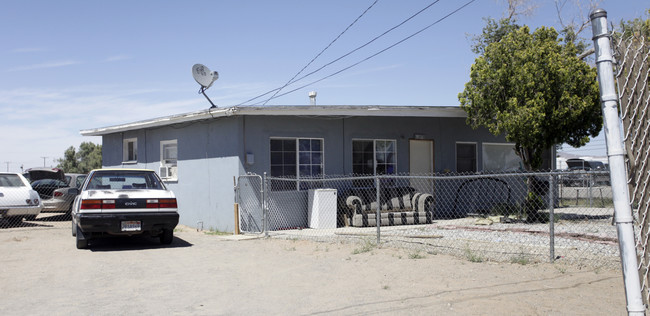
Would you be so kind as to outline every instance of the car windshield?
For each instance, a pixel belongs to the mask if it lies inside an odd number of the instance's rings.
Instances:
[[[18,175],[12,174],[3,174],[1,175],[0,176],[0,187],[24,187],[25,185]]]
[[[165,189],[154,172],[132,171],[98,171],[93,174],[86,188],[89,190],[106,190],[110,189],[114,190],[131,189],[154,189],[161,190]]]

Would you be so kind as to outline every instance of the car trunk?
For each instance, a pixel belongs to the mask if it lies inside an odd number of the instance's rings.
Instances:
[[[25,173],[28,173],[30,182],[43,179],[53,179],[60,180],[65,182],[65,175],[62,169],[55,168],[49,169],[30,169]]]
[[[31,198],[28,190],[25,190],[25,187],[2,187],[0,190],[0,195],[2,198],[2,205],[0,205],[0,210],[3,206],[8,207],[24,206],[29,205],[27,201]]]

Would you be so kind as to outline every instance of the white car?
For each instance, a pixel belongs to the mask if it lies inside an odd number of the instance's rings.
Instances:
[[[161,244],[170,244],[173,239],[173,231],[179,220],[176,197],[172,191],[168,190],[157,174],[153,170],[135,169],[100,169],[91,171],[80,189],[71,188],[70,190],[80,190],[72,206],[72,235],[76,237],[76,244],[79,249],[87,248],[89,240],[108,235],[127,235],[148,234],[154,237],[160,237]]]
[[[28,220],[32,220],[36,218],[43,208],[43,205],[38,193],[33,190],[27,179],[20,174],[16,173],[0,173],[0,218],[13,218],[21,221],[23,217]]]

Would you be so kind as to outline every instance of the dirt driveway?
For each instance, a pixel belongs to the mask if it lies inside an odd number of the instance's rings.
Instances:
[[[146,238],[101,240],[88,250],[76,250],[70,228],[22,228],[0,229],[0,315],[127,315],[134,314],[157,315],[256,315],[260,314],[285,315],[363,315],[367,314],[406,315],[626,315],[622,276],[620,271],[581,269],[559,265],[541,264],[514,264],[476,263],[443,255],[410,253],[406,250],[380,249],[352,244],[332,244],[293,240],[234,240],[207,234],[185,227],[178,230],[171,246],[162,247],[157,240]]]

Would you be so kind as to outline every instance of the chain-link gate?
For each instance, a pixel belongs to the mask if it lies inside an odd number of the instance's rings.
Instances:
[[[631,24],[624,28],[621,33],[615,34],[612,47],[617,61],[616,78],[621,116],[623,124],[628,173],[628,181],[630,196],[637,224],[635,230],[639,269],[644,297],[646,304],[650,301],[650,217],[650,129],[650,38],[650,29],[646,26]]]
[[[239,220],[240,230],[243,232],[256,233],[260,233],[264,231],[264,207],[265,203],[263,202],[264,194],[262,183],[262,177],[258,175],[243,175],[238,178],[236,189],[236,201],[239,206]]]

